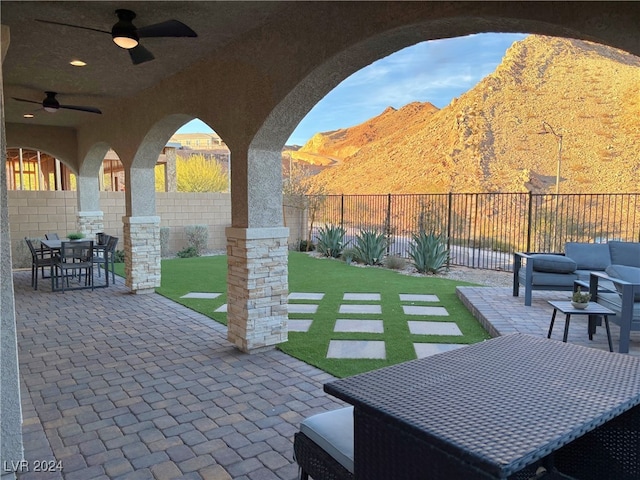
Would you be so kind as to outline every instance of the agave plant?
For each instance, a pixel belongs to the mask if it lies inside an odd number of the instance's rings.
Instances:
[[[337,226],[327,225],[320,228],[318,234],[318,238],[316,248],[318,252],[328,257],[339,258],[345,246],[344,237],[346,232],[344,228]]]
[[[375,230],[361,230],[359,234],[356,235],[355,240],[356,259],[361,262],[367,265],[376,265],[381,264],[387,245],[387,239],[384,234]]]
[[[418,233],[412,235],[412,241],[409,246],[409,255],[419,273],[436,273],[445,267],[448,262],[450,252],[446,245],[445,238],[441,235],[436,235],[433,231],[427,234],[423,229]]]

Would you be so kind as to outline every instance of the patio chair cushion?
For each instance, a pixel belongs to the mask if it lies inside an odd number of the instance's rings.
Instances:
[[[640,268],[640,242],[632,242],[610,241],[608,245],[609,245],[611,260],[611,264],[618,265],[623,265]]]
[[[568,242],[565,245],[565,255],[575,261],[578,270],[602,271],[612,263],[611,258],[609,245],[605,243],[600,244],[594,243]]]
[[[346,407],[339,409],[314,415],[305,419],[300,426],[300,431],[313,441],[346,469],[353,474],[354,468],[354,432],[353,407]]]
[[[537,254],[533,256],[533,269],[534,271],[550,273],[572,273],[576,270],[577,266],[576,262],[572,259],[561,255],[547,254]]]
[[[621,265],[611,265],[605,269],[605,273],[611,277],[635,284],[640,284],[640,268],[631,266]],[[634,294],[634,302],[640,302],[640,292]],[[618,284],[614,284],[619,293],[622,294],[622,286]]]

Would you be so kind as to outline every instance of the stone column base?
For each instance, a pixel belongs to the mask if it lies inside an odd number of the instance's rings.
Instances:
[[[288,289],[287,248],[288,228],[237,228],[231,227],[226,229],[228,262],[228,309],[228,340],[243,352],[253,353],[273,348],[277,344],[288,340],[287,322],[288,318],[287,305]]]
[[[135,293],[139,294],[152,293],[160,286],[161,276],[160,229],[160,216],[145,216],[143,217],[123,217],[124,240],[126,285]]]
[[[86,239],[95,239],[96,233],[104,231],[104,215],[102,211],[83,211],[77,213],[77,221],[78,231],[84,234]]]

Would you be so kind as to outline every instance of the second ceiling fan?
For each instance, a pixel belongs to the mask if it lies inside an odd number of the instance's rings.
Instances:
[[[114,43],[124,49],[128,50],[133,64],[140,64],[154,59],[153,54],[139,43],[140,38],[167,37],[197,37],[197,35],[190,27],[179,21],[175,20],[171,20],[138,28],[133,24],[133,19],[137,16],[133,11],[125,9],[118,9],[115,12],[119,20],[110,31],[48,20],[36,19],[39,22],[76,28],[94,31],[111,35]]]

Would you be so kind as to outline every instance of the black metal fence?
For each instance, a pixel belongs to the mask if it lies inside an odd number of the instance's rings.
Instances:
[[[353,239],[360,231],[373,229],[386,233],[390,241],[387,253],[406,257],[412,235],[422,229],[445,235],[451,251],[451,264],[487,269],[512,270],[513,251],[562,252],[566,241],[605,242],[609,240],[640,241],[640,194],[559,194],[503,193],[442,194],[332,195],[314,198],[309,204],[316,210],[309,216],[315,220],[310,227],[314,238],[319,227],[329,224],[341,226],[347,230],[347,239]]]

